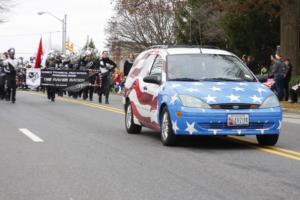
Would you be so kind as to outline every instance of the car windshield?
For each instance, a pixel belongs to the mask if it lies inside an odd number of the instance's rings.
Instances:
[[[185,55],[169,55],[167,59],[167,72],[168,80],[173,81],[256,81],[255,77],[251,74],[249,70],[245,67],[239,59],[233,56],[227,55],[203,54],[187,54]]]

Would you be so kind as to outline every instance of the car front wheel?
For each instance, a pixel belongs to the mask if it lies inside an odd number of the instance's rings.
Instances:
[[[277,134],[273,134],[275,135],[256,135],[257,140],[260,145],[274,146],[277,142],[279,138],[279,135]]]
[[[167,108],[166,107],[162,110],[161,117],[161,140],[163,144],[163,145],[168,146],[174,146],[176,143],[176,139],[177,139],[172,128],[172,124],[170,118]]]
[[[131,103],[127,103],[126,107],[125,118],[125,125],[127,133],[132,134],[137,134],[141,132],[142,127],[140,125],[136,125],[134,122],[133,114],[132,109]]]

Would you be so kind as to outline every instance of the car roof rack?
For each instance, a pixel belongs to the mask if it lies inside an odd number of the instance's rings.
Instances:
[[[211,45],[154,45],[148,48],[149,49],[160,49],[175,48],[203,48],[216,49],[220,49],[219,47]]]
[[[168,45],[154,45],[152,46],[151,46],[147,49],[164,49],[168,48]]]

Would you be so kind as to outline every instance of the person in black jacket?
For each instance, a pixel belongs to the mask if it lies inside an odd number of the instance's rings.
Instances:
[[[19,69],[19,63],[17,59],[15,59],[15,50],[16,49],[13,48],[9,49],[7,53],[8,53],[7,65],[4,67],[4,71],[6,74],[6,85],[7,83],[6,100],[8,101],[12,101],[10,102],[15,103],[16,99],[16,76],[17,72]]]
[[[107,51],[103,51],[101,60],[100,61],[101,82],[101,87],[99,91],[99,103],[102,103],[102,96],[104,93],[105,97],[105,103],[108,104],[109,104],[109,95],[112,83],[112,73],[117,66],[116,63],[115,63],[109,58],[108,53]]]
[[[275,88],[276,94],[280,102],[281,100],[282,102],[284,95],[284,86],[285,72],[286,68],[285,65],[282,60],[281,56],[278,54],[272,57],[276,59],[273,61],[273,65],[271,67],[271,72],[269,76],[270,78],[274,78],[275,84]]]
[[[293,67],[290,61],[290,59],[286,58],[284,59],[283,60],[283,61],[286,67],[286,72],[284,82],[284,95],[285,101],[288,101],[289,99],[289,86],[291,79],[292,75],[292,71]]]
[[[96,77],[97,73],[94,72],[99,69],[99,60],[95,53],[89,50],[88,49],[85,53],[85,55],[81,61],[81,66],[85,66],[88,71],[89,69],[89,77],[88,82],[89,80],[89,86],[86,87],[83,91],[83,99],[86,100],[89,98],[90,101],[93,101],[94,85],[95,85]]]
[[[58,65],[54,55],[50,54],[47,59],[46,62],[46,70],[56,70],[58,67]],[[47,96],[50,101],[51,99],[51,102],[55,102],[56,88],[55,86],[47,86]]]
[[[134,56],[133,54],[129,54],[128,59],[125,61],[124,66],[124,76],[127,77],[133,64],[134,60]]]
[[[252,56],[248,56],[247,61],[247,65],[248,67],[255,75],[260,74],[260,67],[256,62],[254,57]]]

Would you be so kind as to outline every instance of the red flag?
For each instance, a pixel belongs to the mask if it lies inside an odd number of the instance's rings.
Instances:
[[[41,59],[43,52],[42,41],[42,37],[40,40],[38,49],[36,57],[35,66],[34,68],[39,68],[41,63]]]

